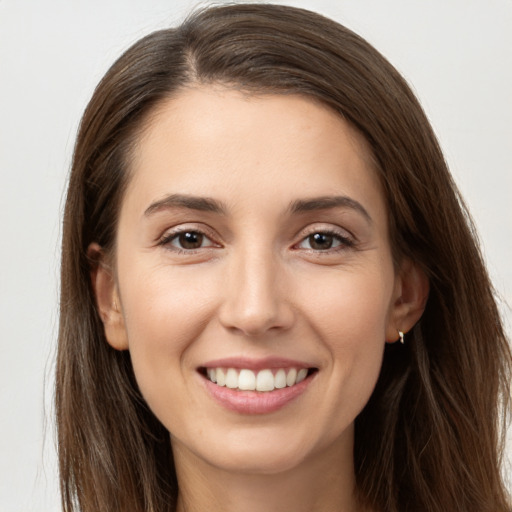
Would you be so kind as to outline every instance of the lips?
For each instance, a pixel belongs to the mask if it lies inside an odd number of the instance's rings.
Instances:
[[[288,403],[301,395],[308,387],[318,369],[302,362],[280,359],[251,360],[243,359],[224,359],[206,363],[199,370],[210,396],[227,409],[244,414],[263,414],[273,412],[283,407]]]

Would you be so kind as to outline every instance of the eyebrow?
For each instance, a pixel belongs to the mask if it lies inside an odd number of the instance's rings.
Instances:
[[[363,215],[369,223],[372,223],[373,221],[367,210],[357,201],[347,196],[323,196],[309,199],[293,201],[290,205],[289,210],[292,213],[300,213],[319,210],[325,210],[340,207],[352,209]]]
[[[179,194],[171,194],[151,204],[144,212],[144,216],[148,216],[156,212],[177,207],[200,211],[216,213],[224,215],[226,211],[225,207],[220,202],[210,198]]]
[[[210,212],[225,215],[227,210],[222,203],[212,198],[195,196],[182,194],[172,194],[152,203],[144,212],[144,216],[148,216],[159,211],[174,208],[183,208],[200,211]],[[353,209],[363,215],[368,222],[372,223],[372,218],[364,207],[357,201],[347,196],[323,196],[312,198],[293,201],[288,208],[289,212],[293,214],[319,210],[326,210],[341,207]]]

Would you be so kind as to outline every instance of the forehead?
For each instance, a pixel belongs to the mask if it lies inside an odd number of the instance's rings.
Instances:
[[[221,86],[187,88],[159,105],[147,121],[136,146],[131,165],[132,179],[127,191],[136,190],[141,202],[147,202],[169,193],[215,195],[225,202],[235,201],[241,193],[255,198],[260,190],[264,195],[277,190],[283,197],[292,195],[307,196],[331,195],[335,192],[351,195],[367,195],[370,202],[384,202],[378,177],[373,168],[371,154],[363,137],[337,113],[317,101],[301,95],[264,94],[260,95],[248,94]]]

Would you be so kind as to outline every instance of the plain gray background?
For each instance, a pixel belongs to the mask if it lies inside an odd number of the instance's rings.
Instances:
[[[0,203],[1,225],[0,281],[0,512],[59,511],[52,408],[53,370],[57,322],[60,222],[65,185],[79,118],[97,82],[117,56],[138,38],[153,30],[178,23],[192,7],[206,4],[183,0],[0,0]],[[404,0],[299,0],[275,2],[313,9],[334,18],[367,38],[401,71],[417,93],[439,137],[447,159],[474,216],[481,237],[483,250],[498,292],[512,305],[512,0],[432,0],[428,2]],[[510,309],[502,307],[510,331]]]

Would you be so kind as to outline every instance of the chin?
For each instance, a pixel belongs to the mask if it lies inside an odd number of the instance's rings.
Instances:
[[[292,432],[288,429],[277,429],[275,424],[264,427],[260,425],[256,428],[232,428],[223,435],[212,432],[211,436],[203,435],[201,447],[197,445],[197,438],[193,450],[196,457],[211,466],[230,473],[269,475],[289,472],[300,469],[305,464],[314,464],[315,459],[324,457],[326,453],[338,457],[348,451],[351,458],[353,437],[351,428],[347,429],[341,436],[333,440],[329,435],[323,436],[311,436],[311,429],[301,431],[296,423]]]

